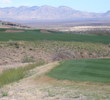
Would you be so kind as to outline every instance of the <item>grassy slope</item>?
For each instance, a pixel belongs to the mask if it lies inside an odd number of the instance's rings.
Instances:
[[[59,66],[55,68],[47,74],[50,76],[58,79],[65,80],[70,80],[85,81],[90,81],[105,82],[110,82],[110,59],[84,59],[80,60],[71,60],[62,62]]]
[[[87,42],[98,43],[109,44],[110,42],[110,36],[96,35],[90,35],[82,34],[84,35],[78,34],[68,34],[57,32],[49,33],[51,34],[46,33],[42,33],[38,30],[25,30],[25,32],[19,33],[8,33],[0,32],[0,41],[16,40],[32,41],[35,40],[50,40],[65,41],[72,41],[83,42]]]
[[[38,62],[40,63],[32,64],[28,65],[28,66],[16,68],[9,69],[0,74],[0,87],[2,87],[4,85],[17,81],[25,77],[25,76],[27,72],[28,71],[34,68],[43,64],[43,62]]]

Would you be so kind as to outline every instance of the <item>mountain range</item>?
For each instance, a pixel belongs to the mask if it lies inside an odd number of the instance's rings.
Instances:
[[[75,20],[90,19],[97,19],[97,20],[101,19],[105,20],[106,19],[110,19],[110,11],[104,12],[106,13],[101,13],[87,12],[75,10],[69,7],[64,6],[56,7],[54,7],[45,5],[43,6],[34,6],[30,7],[26,6],[14,7],[10,7],[0,8],[0,20],[22,20],[20,21],[25,20],[46,20],[44,21],[49,20],[49,21],[56,20]]]

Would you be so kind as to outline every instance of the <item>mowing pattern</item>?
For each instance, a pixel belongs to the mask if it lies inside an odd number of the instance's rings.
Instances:
[[[86,60],[82,59],[84,60],[73,60],[61,62],[61,64],[52,70],[52,71],[47,74],[50,76],[58,79],[65,80],[69,80],[84,81],[90,81],[105,82],[110,82],[110,59],[84,59]]]
[[[20,33],[10,33],[2,32],[1,30],[0,35],[0,41],[4,41],[15,40],[22,40],[26,41],[41,40],[49,40],[54,41],[52,40],[61,41],[72,41],[83,42],[87,42],[98,43],[109,44],[110,42],[110,36],[97,35],[91,34],[86,35],[88,34],[67,34],[60,32],[51,32],[51,34],[46,34],[39,31],[41,30],[24,30],[24,32]]]

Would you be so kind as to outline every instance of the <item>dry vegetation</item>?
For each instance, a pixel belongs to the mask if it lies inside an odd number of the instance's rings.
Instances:
[[[10,84],[0,89],[0,100],[52,100],[109,100],[110,98],[109,94],[110,90],[109,91],[110,87],[109,84],[98,83],[92,82],[81,82],[65,81],[61,81],[51,78],[46,75],[46,73],[59,64],[58,61],[60,61],[70,59],[79,59],[84,58],[82,59],[89,58],[110,58],[110,44],[108,44],[109,40],[107,43],[103,43],[103,41],[100,42],[102,43],[96,42],[87,42],[83,40],[84,42],[79,41],[76,42],[72,40],[69,41],[62,41],[62,37],[62,33],[59,40],[59,37],[54,39],[54,37],[57,33],[55,34],[48,32],[45,35],[41,33],[47,32],[43,30],[44,31],[40,31],[41,32],[37,40],[31,40],[30,38],[31,34],[28,33],[29,36],[26,40],[25,37],[20,37],[24,39],[19,41],[15,41],[9,40],[3,41],[0,42],[0,69],[3,69],[0,72],[0,76],[5,75],[1,72],[8,72],[7,68],[8,69],[18,67],[14,70],[18,71],[19,67],[22,69],[23,66],[31,63],[36,63],[40,61],[42,61],[49,64],[35,68],[32,70],[28,71],[27,77],[15,83]],[[39,40],[39,37],[43,37],[41,35],[44,35],[43,38],[44,38],[43,40]],[[48,35],[52,35],[52,38],[50,36],[48,40]],[[27,32],[26,34],[18,36],[26,36]],[[32,39],[36,36],[38,36],[36,35],[32,37],[31,36]],[[65,40],[67,35],[63,35],[65,36],[64,39]],[[47,40],[45,40],[44,41],[45,37],[46,35]],[[14,32],[13,34],[9,36],[13,36]],[[3,40],[4,40],[5,36],[4,35]],[[37,29],[37,31],[34,32],[39,32]],[[103,38],[105,39],[104,42],[107,38]],[[12,69],[12,73],[14,69]],[[19,32],[17,35],[20,34]],[[19,71],[22,72],[21,70]]]
[[[41,60],[45,61],[46,62],[57,61],[67,59],[71,59],[88,58],[106,57],[110,57],[110,49],[109,45],[99,44],[88,43],[74,42],[69,43],[71,42],[52,41],[35,41],[31,42],[21,41],[8,41],[6,42],[0,42],[0,57],[1,57],[0,61],[0,65],[10,64],[17,63],[24,63],[35,62]]]
[[[14,83],[10,85],[5,86],[5,87],[0,90],[0,100],[13,100],[11,99],[20,100],[109,100],[110,98],[109,92],[110,86],[109,84],[98,83],[94,82],[82,82],[66,81],[62,81],[47,77],[45,74],[57,65],[58,65],[58,62],[53,62],[55,63],[50,63],[46,65],[38,67],[30,71],[31,75],[31,76],[22,80],[17,83]]]

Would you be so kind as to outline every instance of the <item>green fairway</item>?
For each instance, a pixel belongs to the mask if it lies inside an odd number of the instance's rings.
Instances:
[[[109,44],[110,42],[110,36],[97,35],[91,34],[92,35],[88,34],[90,35],[84,34],[71,34],[59,32],[52,32],[48,34],[49,33],[43,33],[39,31],[41,30],[24,30],[24,32],[13,33],[9,33],[3,32],[1,30],[0,35],[0,41],[16,40],[32,41],[39,40],[49,40],[54,41],[52,40],[59,41],[70,41],[83,42],[87,42],[98,43]]]
[[[80,60],[72,60],[60,62],[62,63],[47,74],[50,75],[48,76],[62,80],[68,80],[83,81],[89,81],[104,82],[110,82],[110,59],[82,59]]]

